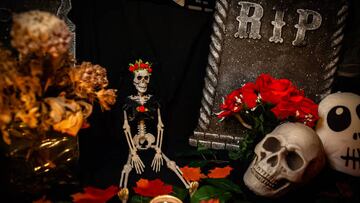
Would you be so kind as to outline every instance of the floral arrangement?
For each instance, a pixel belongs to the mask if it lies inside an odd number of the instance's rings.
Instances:
[[[106,89],[108,85],[105,68],[85,61],[79,65],[75,63],[74,57],[69,52],[71,34],[64,22],[50,13],[39,11],[31,11],[14,15],[11,33],[11,39],[12,50],[0,46],[0,129],[5,143],[11,144],[13,136],[34,134],[32,133],[10,133],[10,129],[15,129],[20,126],[24,130],[31,132],[36,132],[37,139],[41,139],[44,134],[49,131],[55,131],[75,136],[81,128],[87,126],[86,118],[90,116],[94,102],[98,102],[103,110],[109,110],[111,105],[115,103],[116,95],[116,89]]]
[[[166,194],[174,196],[185,202],[198,203],[251,202],[259,202],[258,198],[254,199],[253,194],[249,196],[244,188],[245,186],[241,184],[242,180],[241,171],[237,161],[228,160],[228,157],[222,157],[222,152],[203,148],[196,149],[181,152],[177,155],[184,157],[191,158],[191,162],[187,165],[180,168],[185,179],[189,181],[199,181],[199,186],[195,193],[190,196],[188,190],[173,185],[165,184],[161,179],[149,180],[141,178],[137,181],[132,194],[128,202],[135,203],[145,203],[150,202],[153,197]],[[345,201],[354,198],[355,190],[357,187],[356,181],[352,178],[347,181],[341,180],[336,182],[335,190],[320,188],[316,198],[317,201],[328,202],[333,202],[334,200]],[[99,203],[106,202],[111,199],[117,199],[116,195],[119,189],[117,186],[111,186],[105,189],[101,189],[90,187],[85,187],[82,192],[78,192],[72,195],[72,199],[74,203],[91,202],[97,202]]]
[[[134,72],[138,70],[145,69],[150,73],[152,72],[152,68],[151,67],[152,65],[148,62],[144,62],[140,59],[138,60],[136,60],[134,64],[130,63],[129,66],[129,70],[130,72]]]
[[[293,122],[301,122],[308,126],[313,128],[319,118],[318,113],[318,105],[304,95],[304,91],[299,89],[288,79],[276,79],[268,74],[261,74],[255,81],[246,83],[241,87],[233,91],[224,98],[222,103],[220,106],[221,111],[217,115],[221,122],[226,118],[233,116],[245,127],[251,130],[240,145],[240,149],[237,155],[247,157],[251,154],[248,150],[252,144],[274,129],[278,125],[282,122],[290,121]]]
[[[238,194],[242,193],[240,187],[226,178],[234,168],[229,166],[221,167],[214,167],[213,169],[209,170],[207,175],[203,174],[200,167],[194,167],[184,166],[181,170],[185,179],[189,181],[200,181],[205,183],[201,185],[195,193],[190,197],[188,190],[176,186],[165,184],[162,180],[158,179],[150,180],[142,178],[137,181],[133,190],[135,194],[131,197],[130,202],[135,203],[146,202],[150,202],[152,198],[162,195],[171,195],[176,197],[185,202],[188,200],[194,203],[198,203],[223,202],[232,198],[232,193],[236,193]],[[115,186],[111,186],[104,190],[91,187],[85,187],[84,192],[80,192],[72,195],[73,200],[75,203],[88,202],[90,201],[95,202],[106,202],[120,190]]]

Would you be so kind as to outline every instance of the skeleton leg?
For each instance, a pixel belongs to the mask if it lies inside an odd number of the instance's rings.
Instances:
[[[131,161],[131,152],[129,152],[128,160],[127,161],[123,168],[121,175],[120,183],[119,184],[119,188],[121,188],[119,192],[118,191],[118,196],[122,203],[126,203],[128,199],[129,193],[128,189],[127,188],[128,178],[131,171],[133,167],[132,168]]]
[[[131,153],[129,152],[128,160],[127,161],[123,168],[121,175],[121,177],[119,185],[120,188],[125,188],[127,187],[128,177],[133,167],[131,165]]]
[[[182,173],[180,169],[176,164],[175,162],[171,160],[163,153],[162,154],[162,155],[167,165],[167,167],[173,171],[183,183],[188,190],[190,185],[190,182],[186,181],[182,175]]]

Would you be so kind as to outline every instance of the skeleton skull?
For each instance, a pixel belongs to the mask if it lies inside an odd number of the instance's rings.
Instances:
[[[134,76],[133,83],[139,93],[143,94],[146,93],[148,85],[150,81],[150,73],[145,69],[139,69],[134,72]]]
[[[355,176],[360,176],[360,96],[352,93],[335,93],[328,96],[321,101],[319,105],[319,115],[321,119],[317,125],[316,131],[323,143],[330,166],[336,170]]]
[[[267,134],[263,140],[256,145],[255,150],[256,156],[244,175],[244,181],[248,188],[249,188],[255,193],[262,196],[271,197],[279,196],[287,192],[288,190],[309,180],[317,174],[325,164],[325,158],[323,146],[317,134],[310,128],[300,123],[286,123],[279,126],[269,134]]]

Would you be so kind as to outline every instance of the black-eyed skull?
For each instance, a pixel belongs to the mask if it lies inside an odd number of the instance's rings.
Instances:
[[[275,128],[272,132],[266,135],[264,139],[257,144],[255,148],[255,152],[256,156],[247,170],[243,178],[246,186],[255,193],[262,196],[271,197],[276,197],[281,195],[293,188],[306,182],[315,176],[321,170],[325,163],[325,156],[323,147],[321,141],[315,131],[308,127],[300,123],[285,123]]]
[[[138,92],[142,94],[146,93],[148,85],[150,81],[150,74],[147,69],[139,69],[135,71],[134,74],[133,84],[134,84]]]
[[[324,147],[330,166],[336,170],[355,176],[360,176],[360,96],[352,93],[342,93],[338,92],[327,96],[319,104],[319,113],[320,119],[316,127],[316,131],[323,143]]]

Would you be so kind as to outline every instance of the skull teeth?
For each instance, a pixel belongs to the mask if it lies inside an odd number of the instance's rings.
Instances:
[[[271,190],[280,188],[281,184],[280,186],[279,181],[276,180],[269,175],[270,174],[266,173],[267,172],[258,166],[256,164],[251,170],[252,173],[256,179],[262,183],[270,189],[272,189]]]

